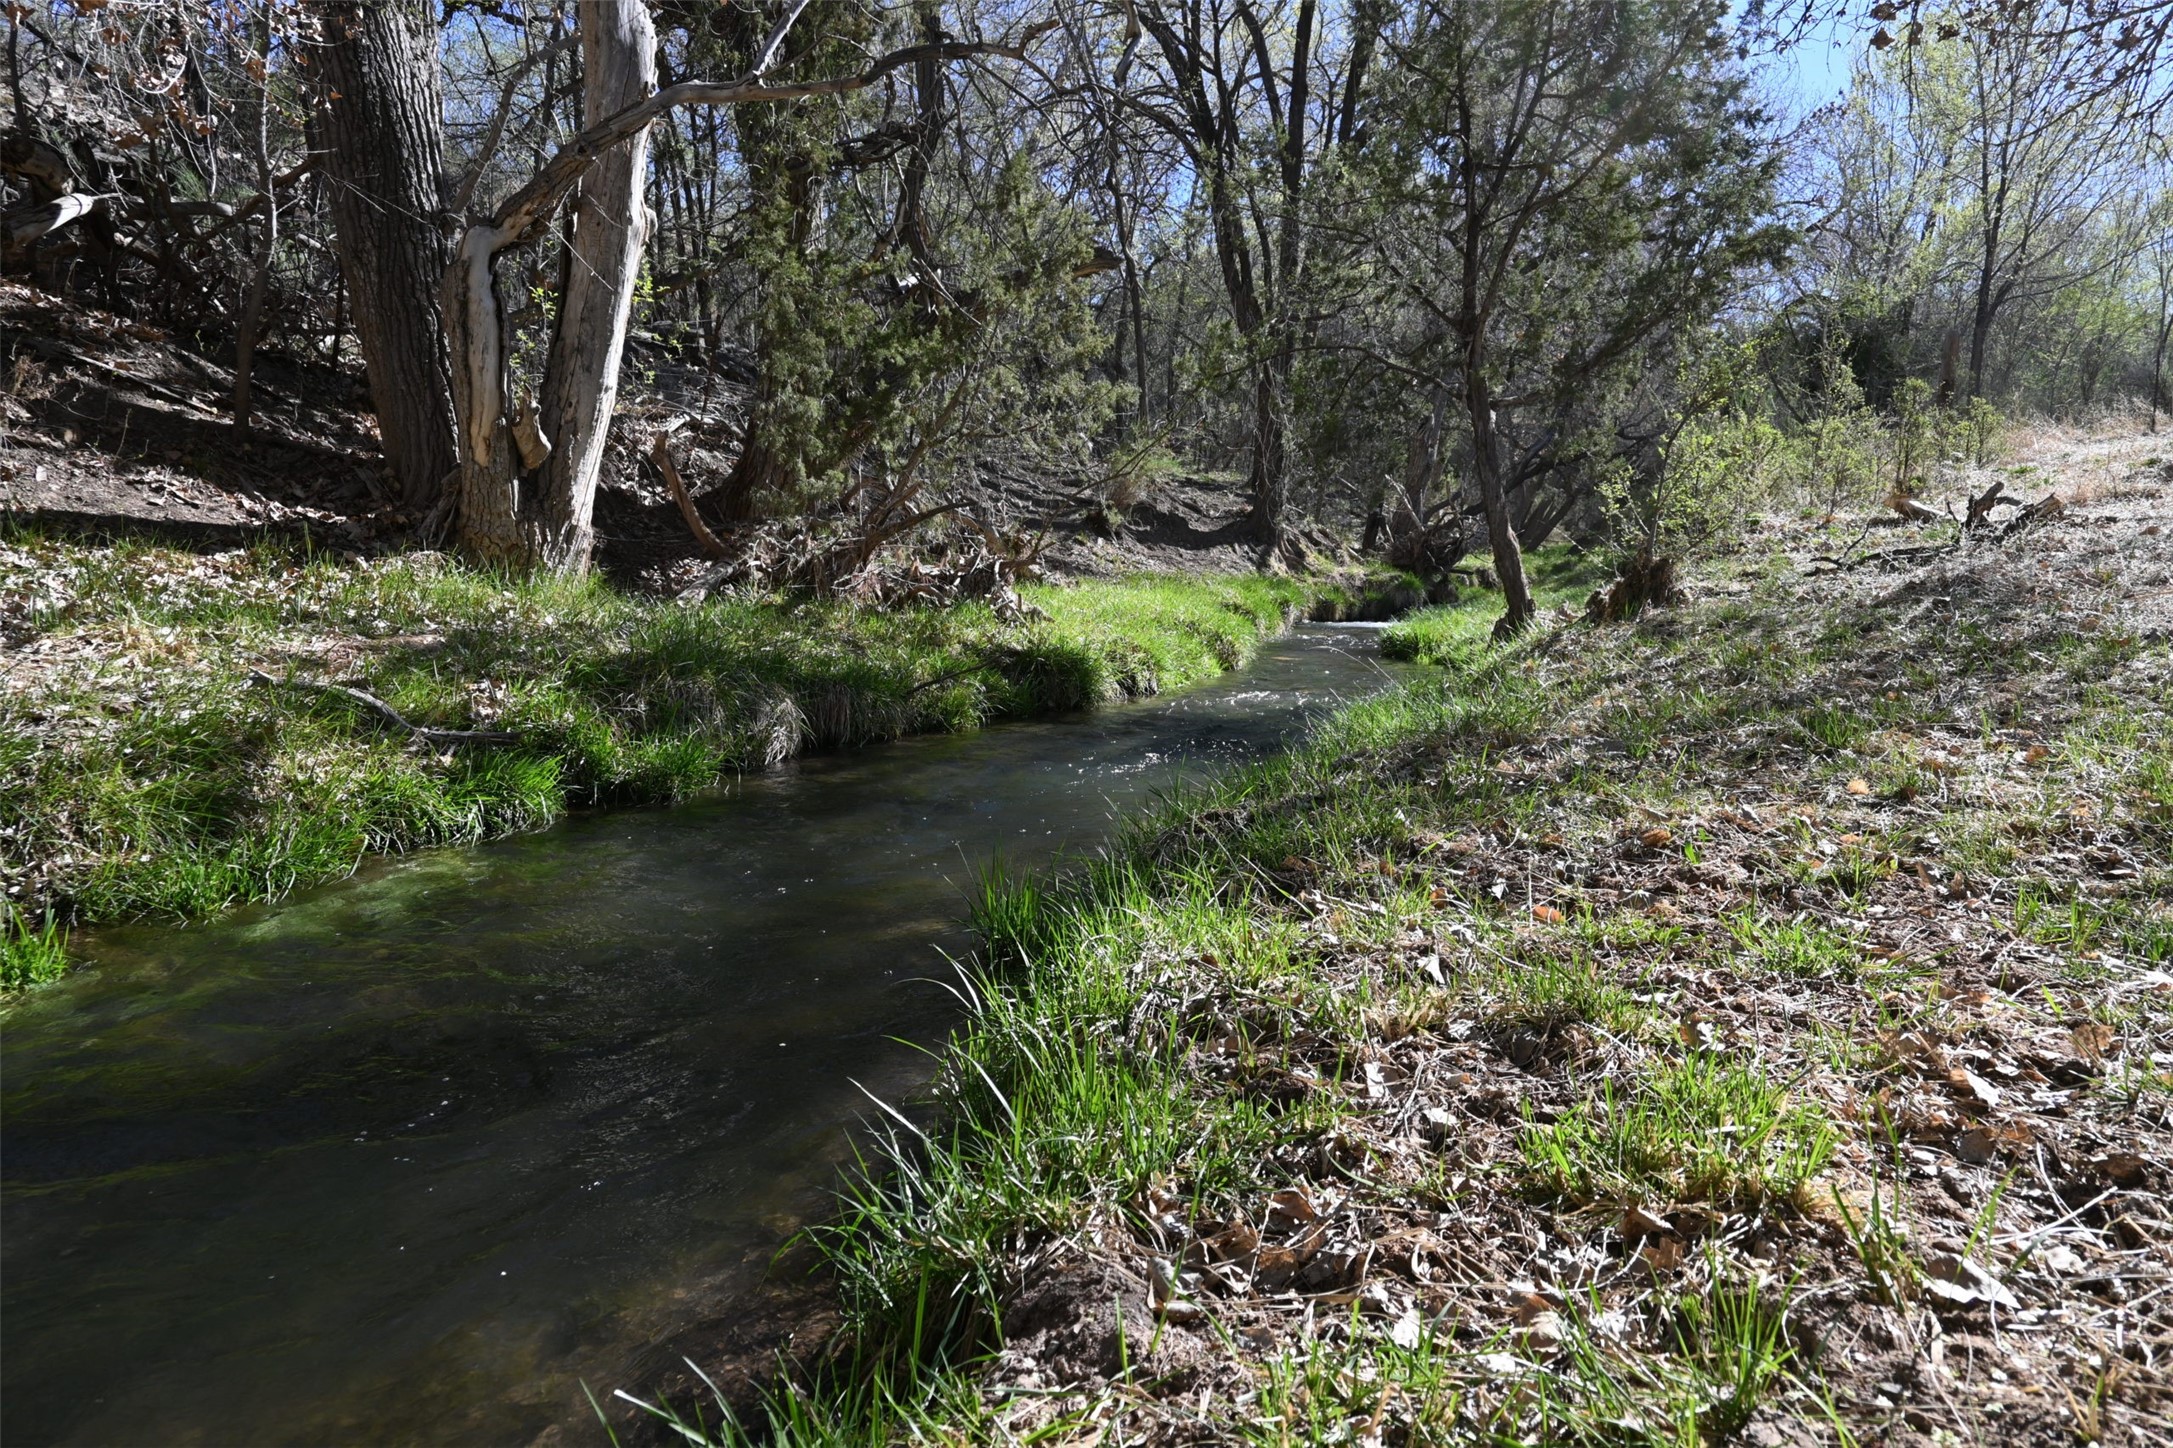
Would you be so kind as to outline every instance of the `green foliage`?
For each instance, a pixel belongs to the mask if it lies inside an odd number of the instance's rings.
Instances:
[[[1747,1205],[1765,1201],[1788,1201],[1824,1167],[1837,1141],[1833,1127],[1816,1107],[1792,1102],[1785,1086],[1771,1082],[1755,1063],[1708,1052],[1696,1052],[1620,1090],[1605,1082],[1597,1096],[1549,1123],[1528,1125],[1521,1141],[1525,1165],[1535,1185],[1548,1193],[1579,1201],[1666,1202],[1688,1200]]]
[[[1675,432],[1649,477],[1619,460],[1598,479],[1597,492],[1618,548],[1682,561],[1738,535],[1745,519],[1774,495],[1787,449],[1787,438],[1753,401],[1760,394],[1753,377],[1761,358],[1758,343],[1733,345],[1717,340],[1694,348],[1677,364],[1671,409]]]
[[[66,969],[65,938],[58,920],[50,915],[35,925],[14,906],[0,901],[0,994],[22,990],[58,978]]]
[[[1444,666],[1465,674],[1479,668],[1495,655],[1491,647],[1491,620],[1481,612],[1461,603],[1422,610],[1394,623],[1382,634],[1381,649],[1385,658]],[[1527,574],[1537,606],[1544,610],[1565,604],[1580,605],[1591,590],[1606,581],[1610,569],[1603,555],[1557,544],[1527,554]]]

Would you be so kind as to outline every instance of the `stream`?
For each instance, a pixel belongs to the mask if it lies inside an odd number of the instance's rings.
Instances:
[[[110,927],[82,941],[84,967],[12,1008],[0,1039],[1,1438],[13,1448],[39,1444],[525,1443],[628,1380],[641,1352],[692,1317],[726,1311],[800,1222],[822,1211],[868,1105],[859,1086],[894,1100],[920,1086],[957,1003],[929,981],[970,944],[961,926],[974,880],[992,859],[1023,868],[1092,848],[1171,787],[1281,746],[1330,707],[1390,682],[1364,627],[1308,625],[1267,646],[1253,666],[1188,692],[1098,712],[805,760],[673,809],[580,813],[547,830],[483,846],[371,862],[355,878],[193,926]]]

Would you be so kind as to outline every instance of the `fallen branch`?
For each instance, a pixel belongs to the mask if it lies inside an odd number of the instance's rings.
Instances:
[[[522,742],[517,734],[498,731],[436,729],[413,724],[382,700],[362,690],[343,685],[295,679],[279,679],[261,671],[252,670],[247,681],[253,687],[274,687],[339,696],[360,705],[394,728],[408,735],[412,741],[438,748],[464,744],[507,745]]]
[[[1952,552],[1959,545],[1951,543],[1914,545],[1847,558],[1830,555],[1814,555],[1808,562],[1827,564],[1834,573],[1881,563],[1898,562],[1929,558]],[[1827,574],[1806,576],[1832,576]]]
[[[1887,498],[1888,506],[1895,512],[1906,519],[1923,522],[1943,521],[1943,515],[1920,501],[1896,490]]]
[[[2023,507],[2003,528],[1998,536],[2001,541],[2005,541],[2039,521],[2059,516],[2066,509],[2063,500],[2055,493],[2048,493],[2043,499]]]
[[[673,433],[686,424],[687,419],[677,418],[666,424],[654,436],[651,447],[652,460],[662,474],[682,516],[699,545],[705,553],[714,558],[726,557],[729,551],[701,517],[679,471],[670,455],[669,442]]]

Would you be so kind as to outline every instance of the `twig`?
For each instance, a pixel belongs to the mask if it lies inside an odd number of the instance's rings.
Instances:
[[[360,705],[394,728],[408,735],[413,741],[435,747],[450,747],[462,744],[507,745],[522,742],[517,734],[499,731],[435,729],[413,724],[382,700],[362,690],[343,685],[295,679],[279,679],[261,671],[252,670],[247,682],[254,687],[277,687],[335,695]]]

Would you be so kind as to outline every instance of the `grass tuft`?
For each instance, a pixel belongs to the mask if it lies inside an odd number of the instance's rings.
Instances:
[[[1533,1185],[1548,1194],[1580,1202],[1664,1203],[1689,1201],[1748,1206],[1770,1201],[1791,1202],[1828,1162],[1838,1139],[1832,1125],[1816,1107],[1795,1103],[1754,1064],[1701,1050],[1620,1090],[1611,1082],[1551,1123],[1529,1123],[1521,1140],[1524,1167]]]

